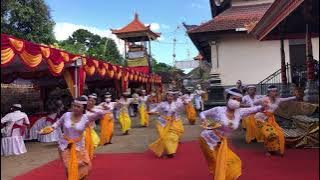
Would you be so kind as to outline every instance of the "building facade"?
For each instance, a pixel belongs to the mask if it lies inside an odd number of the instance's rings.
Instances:
[[[216,79],[220,79],[215,83],[224,86],[234,86],[237,80],[242,80],[244,84],[258,84],[270,75],[279,70],[281,66],[280,40],[276,40],[260,41],[250,34],[247,33],[247,26],[255,22],[259,21],[264,14],[272,4],[274,0],[234,0],[228,8],[207,22],[196,26],[186,26],[188,34],[191,39],[199,51],[208,62],[212,65],[211,73]],[[284,40],[284,45],[285,59],[286,63],[297,66],[304,65],[305,49],[305,39]],[[312,38],[314,59],[319,60],[319,37]],[[211,2],[211,9],[214,9],[215,4]]]

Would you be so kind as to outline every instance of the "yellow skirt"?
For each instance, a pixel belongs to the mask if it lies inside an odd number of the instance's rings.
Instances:
[[[89,155],[90,159],[94,158],[93,157],[94,148],[92,136],[92,128],[88,127],[87,127],[84,132],[83,135],[85,139],[85,148]]]
[[[129,130],[131,129],[131,120],[129,116],[128,111],[124,110],[121,110],[119,116],[119,121],[121,125],[121,129],[123,133],[124,133]]]
[[[84,149],[80,151],[76,151],[77,158],[78,162],[78,179],[81,179],[87,177],[92,167],[92,164],[89,157],[88,152]],[[59,150],[58,149],[60,157],[67,171],[68,167],[70,158],[70,151],[71,150],[67,149],[63,151]]]
[[[167,122],[167,124],[163,127],[159,124],[157,124],[157,129],[159,133],[159,137],[156,141],[149,145],[149,149],[154,152],[156,156],[161,157],[165,151],[166,154],[175,154],[178,147],[180,137],[181,137],[184,131],[183,125],[181,121],[179,120],[174,120],[171,122]],[[168,119],[170,118],[166,118],[164,119]]]
[[[103,145],[107,143],[110,143],[112,135],[113,135],[114,127],[114,121],[113,121],[111,113],[106,113],[108,114],[105,114],[103,118],[102,118],[100,122],[101,127],[100,140],[100,145]]]
[[[227,141],[226,139],[222,139],[222,143],[213,150],[210,149],[205,140],[201,137],[200,138],[200,146],[203,153],[208,164],[209,171],[213,176],[213,180],[234,180],[238,178],[241,174],[241,169],[242,163],[239,157],[228,148]]]
[[[85,148],[87,151],[89,155],[90,159],[92,159],[93,158],[94,150],[98,147],[100,140],[99,136],[97,134],[93,128],[89,127],[88,126],[84,132],[85,142]]]
[[[258,122],[258,127],[264,139],[264,146],[266,150],[270,152],[278,151],[281,153],[279,154],[284,154],[284,149],[285,141],[284,134],[282,129],[277,123],[273,114],[271,113],[264,113],[268,116],[268,120],[266,122],[262,123],[263,122]]]
[[[91,136],[94,149],[95,150],[98,146],[100,142],[100,139],[98,135],[94,129],[92,127],[91,129]]]
[[[259,129],[256,121],[254,117],[254,114],[251,115],[246,117],[242,120],[244,127],[246,127],[246,142],[249,143],[256,138],[257,142],[263,142],[264,140],[260,130]]]
[[[191,125],[195,124],[196,120],[196,111],[192,103],[191,102],[187,104],[186,107],[186,112],[187,118],[190,124],[193,124]]]
[[[147,113],[146,106],[145,104],[141,104],[139,107],[140,121],[141,126],[148,126],[149,124],[149,114]]]

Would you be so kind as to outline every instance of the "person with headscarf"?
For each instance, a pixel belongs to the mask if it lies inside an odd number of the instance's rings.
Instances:
[[[204,111],[200,113],[200,117],[202,121],[202,127],[205,129],[201,132],[200,139],[200,146],[203,153],[207,161],[210,173],[213,174],[213,180],[226,180],[237,179],[241,174],[241,161],[239,157],[228,147],[228,138],[238,127],[240,123],[241,118],[260,111],[263,111],[266,104],[264,102],[263,106],[257,106],[249,108],[240,108],[240,103],[243,96],[239,90],[235,88],[231,88],[226,90],[227,95],[226,96],[227,102],[226,106],[215,107],[211,109]]]
[[[207,93],[206,92],[202,90],[200,83],[199,85],[198,83],[196,87],[198,88],[194,91],[194,97],[195,103],[196,107],[195,105],[197,111],[200,112],[204,110],[203,97],[202,99],[203,94]]]
[[[105,97],[105,102],[102,103],[98,106],[105,109],[106,109],[105,114],[100,121],[101,130],[100,137],[100,145],[104,145],[111,144],[111,140],[113,135],[114,127],[114,123],[113,110],[115,106],[115,102],[112,102],[112,95],[108,92],[107,92],[104,97]]]
[[[23,137],[26,130],[26,129],[30,124],[27,114],[23,112],[21,112],[22,107],[21,104],[13,104],[11,108],[10,109],[11,112],[7,114],[3,117],[1,119],[1,124],[4,124],[4,126],[1,130],[1,136],[2,134],[1,143],[1,155],[7,156],[12,155],[19,155],[27,152],[24,142],[24,141]]]
[[[147,95],[146,94],[146,90],[141,90],[141,96],[138,97],[139,106],[138,107],[139,114],[140,120],[140,125],[143,127],[147,127],[149,124],[149,115],[147,111],[148,107],[147,109],[147,104],[149,96]]]
[[[179,141],[181,137],[184,132],[184,128],[181,119],[179,115],[180,112],[184,111],[184,104],[186,104],[183,99],[180,101],[174,101],[174,92],[168,91],[166,95],[166,101],[160,103],[154,108],[149,111],[150,114],[155,114],[159,116],[157,126],[159,137],[156,141],[149,145],[149,149],[155,153],[159,157],[166,155],[167,158],[172,158],[174,157],[178,147]]]
[[[90,158],[88,152],[85,147],[84,140],[84,133],[86,128],[90,126],[91,122],[95,119],[89,119],[86,113],[87,99],[84,97],[79,97],[74,100],[72,104],[71,112],[67,112],[63,114],[61,118],[52,125],[44,128],[38,134],[48,134],[59,128],[63,128],[63,136],[59,139],[58,144],[58,149],[60,157],[64,165],[67,172],[67,176],[68,180],[86,179],[92,167],[91,159]]]
[[[263,139],[261,134],[258,128],[257,129],[257,124],[253,114],[243,118],[242,121],[242,128],[246,129],[246,131],[245,138],[247,143],[249,143],[256,138],[257,142],[263,142]],[[258,99],[264,97],[260,95],[256,95],[256,86],[254,85],[248,85],[246,88],[248,94],[243,97],[242,100],[242,107],[253,107],[254,105],[254,101]]]
[[[185,106],[186,115],[188,120],[191,125],[194,125],[196,121],[197,115],[196,111],[193,105],[194,94],[192,93],[192,89],[188,89],[186,94],[184,95],[183,95],[187,103]]]
[[[129,115],[129,107],[132,102],[133,102],[133,98],[129,98],[131,92],[127,91],[125,92],[124,92],[121,98],[117,101],[117,105],[116,105],[119,109],[119,120],[121,127],[121,128],[123,135],[128,135],[131,128],[131,119]]]
[[[270,156],[272,153],[279,152],[281,156],[282,155],[284,154],[285,144],[285,139],[283,130],[278,124],[276,121],[274,114],[275,111],[281,103],[286,101],[295,100],[296,96],[285,98],[280,98],[278,95],[278,90],[276,86],[272,85],[270,85],[267,90],[267,94],[268,95],[263,98],[255,100],[253,104],[258,105],[265,101],[269,102],[268,103],[268,107],[264,113],[263,111],[263,113],[265,117],[263,118],[261,114],[258,122],[257,120],[257,126],[259,129],[262,136],[264,142],[264,146],[267,152],[266,151],[266,156]]]

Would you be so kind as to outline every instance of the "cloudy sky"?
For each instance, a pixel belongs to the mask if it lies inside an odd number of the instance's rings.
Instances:
[[[197,55],[198,52],[190,40],[186,35],[182,22],[189,24],[199,24],[210,19],[211,15],[209,5],[209,0],[122,0],[62,0],[45,0],[51,10],[51,14],[56,23],[55,30],[55,35],[58,40],[64,40],[76,30],[80,28],[89,30],[93,33],[101,36],[114,38],[120,51],[123,52],[123,46],[121,41],[111,34],[110,29],[117,29],[126,25],[133,19],[135,11],[137,12],[141,21],[146,24],[151,24],[152,30],[162,33],[161,38],[157,41],[152,43],[152,55],[159,61],[172,65],[173,43],[174,36],[177,40],[176,51],[176,60],[186,60]]]

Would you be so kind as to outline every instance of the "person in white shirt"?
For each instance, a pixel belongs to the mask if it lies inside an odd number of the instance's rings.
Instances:
[[[27,151],[24,142],[23,137],[26,130],[26,127],[30,125],[30,123],[27,114],[23,112],[21,112],[21,108],[22,108],[21,104],[13,104],[11,108],[11,112],[6,115],[2,118],[1,119],[1,124],[5,124],[5,126],[1,130],[2,137],[1,142],[1,155],[7,156],[10,155],[17,155],[28,152]]]

